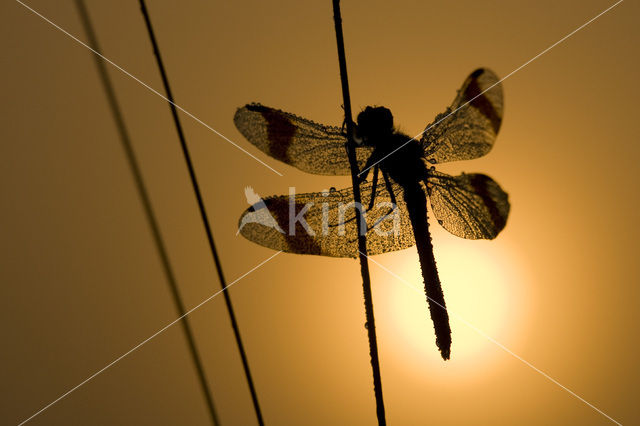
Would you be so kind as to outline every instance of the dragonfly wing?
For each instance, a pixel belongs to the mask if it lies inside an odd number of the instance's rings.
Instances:
[[[487,68],[476,70],[466,79],[451,106],[443,113],[438,115],[432,123],[428,125],[421,139],[426,157],[431,163],[440,163],[478,158],[488,153],[493,145],[501,124],[503,113],[503,98],[502,87],[496,74]]]
[[[242,214],[239,224],[239,233],[249,240],[266,247],[291,253],[320,255],[334,257],[357,257],[358,253],[356,224],[352,188],[339,190],[269,197],[252,206]],[[398,204],[393,208],[390,195],[386,189],[378,186],[373,207],[365,212],[367,236],[367,250],[370,255],[405,249],[415,244],[409,217],[403,199],[402,188],[394,184],[394,191]],[[373,192],[371,183],[361,184],[362,204],[367,210]]]
[[[432,209],[437,220],[445,229],[456,236],[468,239],[494,239],[505,226],[510,208],[508,196],[492,178],[482,174],[463,174],[454,177],[435,171],[430,171],[430,175],[427,181],[427,188]]]
[[[350,175],[350,166],[345,146],[347,140],[340,128],[332,126],[325,126],[289,113],[258,104],[249,104],[236,110],[233,122],[246,139],[262,151],[272,157],[295,167],[305,172],[323,175]],[[370,147],[357,147],[356,151],[360,170],[364,166],[372,151]]]

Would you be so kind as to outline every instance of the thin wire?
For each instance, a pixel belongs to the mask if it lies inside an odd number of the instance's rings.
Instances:
[[[377,419],[380,426],[386,425],[385,412],[382,389],[380,368],[376,337],[374,312],[366,245],[366,236],[362,231],[361,212],[357,207],[355,211],[358,236],[359,258],[362,279],[367,330],[373,377]],[[335,28],[342,88],[345,117],[348,141],[346,146],[350,164],[355,205],[361,205],[361,194],[357,175],[358,171],[358,166],[353,138],[353,125],[347,74],[346,59],[339,0],[333,0],[333,7]]]
[[[203,121],[181,106],[174,103],[155,89],[108,58],[104,56],[76,37],[43,15],[20,0],[14,0],[19,4],[61,32],[79,44],[88,49],[121,72],[131,78],[151,92],[172,104],[178,109],[188,116],[214,133],[240,150],[278,175],[282,177],[284,175],[279,172],[240,146],[208,124]]]
[[[80,388],[140,348],[201,307],[215,298],[221,293],[226,293],[225,291],[238,282],[270,261],[283,251],[279,251],[274,254],[233,281],[221,290],[219,290],[202,301],[179,317],[169,323],[109,363],[82,381],[36,412],[18,424],[18,426],[22,426]]]
[[[152,25],[144,0],[139,0],[141,10],[156,59],[157,64],[163,83],[173,118],[196,198],[212,256],[215,264],[220,284],[223,289],[226,285],[221,263],[215,244],[209,221],[191,158],[170,87],[168,79]],[[247,383],[250,391],[254,409],[259,425],[264,424],[262,415],[250,369],[231,300],[229,292],[223,292],[225,302],[237,345],[241,358]]]
[[[104,62],[99,56],[92,55],[95,60],[97,71],[101,80],[124,151],[152,234],[178,315],[182,317],[186,311],[161,233],[143,178],[121,110]],[[219,422],[215,408],[212,394],[206,378],[204,367],[199,354],[189,320],[185,318],[181,323],[207,408],[213,425],[218,425]],[[76,5],[90,46],[97,51],[101,51],[93,25],[84,0],[76,0]]]
[[[513,352],[505,346],[459,315],[454,312],[449,312],[456,318],[472,329],[477,333],[484,337],[512,356],[519,360],[532,369],[590,407],[617,425],[621,426],[623,425],[599,409],[543,371]],[[416,291],[420,294],[424,294],[421,288],[416,287],[380,263],[373,259],[369,259],[375,264],[399,280],[409,288]],[[442,309],[447,310],[447,308],[428,296],[427,297]]]

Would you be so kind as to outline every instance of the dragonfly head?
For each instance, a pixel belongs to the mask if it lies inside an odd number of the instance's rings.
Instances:
[[[388,140],[394,131],[393,126],[393,117],[391,111],[384,107],[374,107],[368,106],[357,116],[357,126],[355,134],[356,142],[361,145],[371,146],[375,147]]]

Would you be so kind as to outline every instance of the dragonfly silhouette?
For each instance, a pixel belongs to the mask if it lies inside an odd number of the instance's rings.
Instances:
[[[385,107],[367,107],[358,115],[354,138],[359,145],[356,149],[362,198],[363,226],[367,236],[367,254],[371,255],[408,248],[416,244],[430,312],[436,334],[436,344],[444,360],[450,357],[451,333],[447,311],[434,257],[427,215],[427,195],[433,213],[439,224],[456,236],[468,239],[494,239],[505,226],[510,207],[507,194],[488,176],[476,173],[451,176],[435,170],[434,164],[481,157],[490,151],[500,127],[503,113],[502,88],[496,75],[488,69],[477,69],[466,79],[451,106],[427,127],[419,141],[395,130],[391,112]],[[242,235],[255,243],[285,252],[355,258],[358,254],[355,208],[345,210],[345,206],[353,206],[352,189],[334,190],[329,191],[268,197],[246,210],[240,219]],[[349,175],[351,171],[346,149],[347,137],[340,127],[324,126],[298,116],[258,104],[250,104],[238,109],[234,118],[235,125],[250,142],[268,155],[306,172],[323,175]],[[265,207],[281,228],[248,219]],[[365,179],[371,168],[374,176],[370,182]],[[385,185],[378,183],[380,173]]]

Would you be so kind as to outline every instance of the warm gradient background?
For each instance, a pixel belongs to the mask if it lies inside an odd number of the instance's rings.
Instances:
[[[512,211],[505,231],[494,242],[463,241],[434,226],[434,243],[454,332],[452,360],[444,363],[437,352],[424,298],[372,263],[371,269],[388,424],[609,424],[607,419],[455,318],[459,315],[620,422],[639,424],[638,397],[639,205],[638,55],[640,6],[628,0],[504,82],[506,113],[496,147],[486,158],[440,167],[444,172],[481,171],[493,176],[510,194]],[[0,423],[15,425],[177,317],[90,52],[18,4],[9,0],[1,2],[2,106],[0,249],[1,310]],[[335,125],[341,123],[341,97],[330,1],[151,1],[149,6],[177,103],[285,174],[281,178],[188,117],[181,115],[229,282],[273,254],[235,235],[238,216],[246,208],[243,187],[250,184],[262,195],[348,186],[349,179],[311,176],[271,160],[244,141],[231,122],[236,107],[254,100]],[[353,105],[356,110],[372,103],[389,106],[404,131],[416,134],[450,103],[466,75],[478,66],[489,66],[502,77],[613,3],[609,1],[345,1],[342,6]],[[359,272],[357,261],[282,254],[230,289],[268,425],[375,424],[375,412]],[[179,325],[173,327],[33,420],[33,425],[207,424],[207,414]],[[109,68],[187,306],[192,307],[219,289],[167,104],[127,76]],[[221,296],[190,315],[223,426],[256,423]],[[89,1],[89,8],[105,55],[156,89],[163,91],[137,1]],[[27,3],[79,38],[86,40],[73,1],[31,0]],[[421,285],[414,249],[373,258],[416,286]]]

